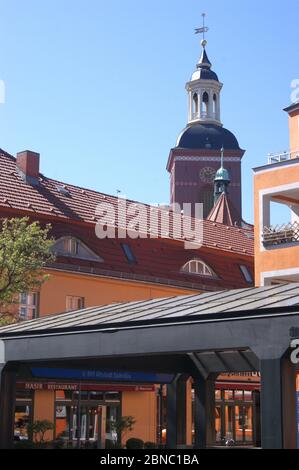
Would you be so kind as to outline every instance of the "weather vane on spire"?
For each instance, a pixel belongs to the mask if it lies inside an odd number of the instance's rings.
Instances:
[[[210,29],[206,26],[205,25],[205,20],[206,14],[204,13],[202,13],[203,22],[203,26],[200,28],[196,28],[195,30],[195,34],[202,34],[203,36],[203,38],[201,42],[202,46],[205,47],[207,43],[207,41],[205,39],[205,32],[206,34],[209,30]]]

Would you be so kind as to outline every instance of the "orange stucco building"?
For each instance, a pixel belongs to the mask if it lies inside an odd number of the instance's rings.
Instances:
[[[290,138],[290,151],[269,156],[268,164],[254,169],[255,241],[255,282],[257,286],[266,285],[282,282],[299,282],[299,224],[299,106],[298,102],[285,109],[289,116]],[[277,214],[282,222],[277,223]]]

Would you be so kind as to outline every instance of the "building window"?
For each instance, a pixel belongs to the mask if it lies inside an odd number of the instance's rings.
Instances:
[[[80,240],[72,236],[64,236],[56,240],[52,249],[56,256],[70,257],[84,260],[100,262],[104,261],[102,257],[97,254],[86,245]]]
[[[240,265],[240,269],[246,282],[250,284],[254,283],[253,282],[253,279],[251,274],[248,268],[244,265]]]
[[[131,248],[128,244],[122,243],[121,245],[125,255],[127,259],[130,264],[136,264],[137,262],[137,261]]]
[[[71,256],[77,256],[78,254],[78,240],[72,237],[65,237],[63,241],[63,249],[65,253]]]
[[[85,305],[85,301],[84,297],[72,296],[67,296],[66,299],[66,311],[69,312],[77,310],[83,309]]]
[[[199,102],[197,93],[196,92],[193,96],[193,114],[197,115],[195,116],[197,117],[199,109]]]
[[[217,109],[217,97],[215,93],[213,96],[213,110],[214,118],[216,117]]]
[[[202,100],[202,116],[200,117],[204,118],[208,116],[209,97],[208,93],[206,91],[203,93]]]
[[[25,320],[29,320],[37,318],[39,315],[39,293],[22,293],[20,294],[19,305],[19,315],[21,319]]]
[[[215,274],[210,267],[203,262],[199,260],[191,260],[183,266],[182,271],[183,272],[187,273],[192,274],[209,277],[215,277]]]

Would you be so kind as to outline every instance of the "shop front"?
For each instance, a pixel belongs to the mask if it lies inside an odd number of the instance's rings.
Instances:
[[[104,448],[116,445],[121,440],[117,432],[117,422],[122,415],[122,403],[132,394],[150,394],[155,396],[155,386],[151,385],[104,384],[88,383],[70,383],[38,381],[17,382],[14,435],[16,440],[29,440],[27,427],[31,422],[46,420],[54,424],[54,430],[47,433],[47,440],[61,440],[65,448]]]
[[[215,419],[216,445],[235,446],[258,446],[260,442],[260,377],[258,373],[245,373],[241,374],[226,374],[219,376],[216,386],[215,397]]]
[[[33,418],[33,403],[34,391],[23,388],[18,388],[15,409],[14,432],[15,440],[28,440],[28,425],[32,422]]]

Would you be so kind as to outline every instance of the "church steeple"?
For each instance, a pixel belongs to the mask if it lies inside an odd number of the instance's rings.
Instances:
[[[205,219],[214,205],[214,199],[219,201],[221,213],[223,206],[221,200],[227,199],[235,208],[241,220],[241,160],[245,152],[240,147],[236,136],[229,130],[222,126],[220,115],[220,95],[223,86],[213,68],[207,48],[207,42],[204,35],[208,30],[203,20],[203,26],[197,29],[195,33],[202,34],[200,57],[196,65],[196,69],[186,87],[188,95],[188,123],[178,136],[175,147],[171,149],[167,165],[167,169],[170,174],[170,184],[171,204],[176,203],[182,205],[186,203],[191,203],[193,208],[197,202],[203,203],[203,215]],[[220,153],[221,147],[225,147],[225,165],[228,160],[230,173],[225,169],[222,156],[221,168],[219,168]],[[217,177],[214,183],[214,178],[217,171]]]
[[[240,215],[236,210],[232,202],[229,197],[228,190],[230,182],[230,176],[228,171],[224,167],[224,149],[222,146],[221,153],[221,165],[216,173],[214,181],[214,205],[209,214],[207,218],[210,221],[232,226],[241,225],[241,219]]]
[[[201,33],[203,34],[203,38],[201,42],[202,49],[202,53],[198,63],[190,81],[186,84],[186,88],[189,97],[188,124],[196,124],[200,123],[207,124],[214,124],[222,126],[220,115],[220,93],[223,85],[219,81],[217,74],[212,69],[212,65],[208,57],[206,50],[207,42],[204,37],[204,33],[208,31],[208,29],[203,22],[203,27],[196,29],[196,34]]]
[[[229,171],[224,168],[224,149],[222,146],[221,153],[221,166],[218,170],[215,175],[214,182],[214,205],[222,194],[228,194],[228,188],[231,180],[230,179]]]

